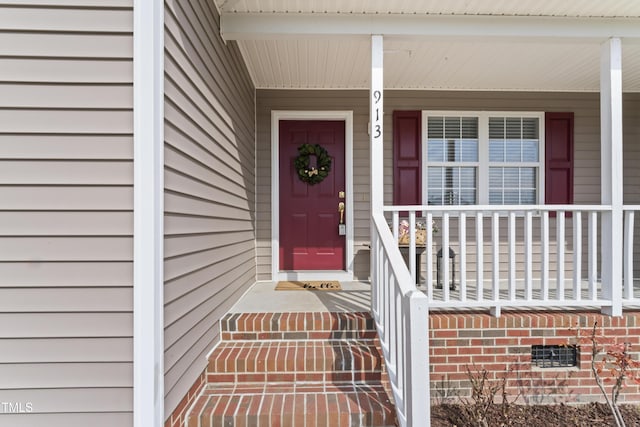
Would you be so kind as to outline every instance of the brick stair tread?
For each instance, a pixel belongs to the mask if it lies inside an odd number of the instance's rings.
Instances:
[[[380,382],[370,382],[366,384],[346,383],[303,383],[272,384],[258,383],[236,384],[209,384],[193,407],[188,420],[188,427],[234,426],[300,426],[309,427],[377,426],[381,427],[395,426],[395,410]]]
[[[226,340],[267,340],[290,339],[372,339],[376,337],[375,324],[370,314],[365,312],[350,313],[344,312],[294,312],[292,313],[232,313],[225,316],[221,322],[221,339]]]
[[[379,381],[383,378],[384,365],[376,340],[308,341],[280,341],[222,342],[210,356],[207,372],[207,381],[213,383],[256,382],[260,381],[271,382],[302,382],[317,381],[338,382],[351,381],[357,382],[368,381]]]
[[[208,373],[221,372],[306,372],[343,371],[352,370],[372,372],[379,371],[383,367],[382,358],[376,342],[372,340],[347,340],[325,341],[296,340],[267,342],[263,341],[247,342],[237,342],[231,341],[221,342],[209,358]]]

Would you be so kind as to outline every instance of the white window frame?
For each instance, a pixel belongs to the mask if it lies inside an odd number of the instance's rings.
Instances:
[[[428,157],[428,118],[433,116],[468,117],[478,117],[478,162],[456,162],[456,166],[464,167],[469,166],[477,167],[476,185],[477,205],[489,205],[489,167],[538,167],[538,173],[536,178],[537,204],[544,204],[545,196],[545,143],[544,112],[516,111],[490,111],[422,110],[422,135],[421,139],[422,165],[422,196],[423,204],[428,204],[428,168],[430,164]],[[539,125],[539,159],[538,163],[526,162],[489,162],[489,117],[504,117],[537,118]]]

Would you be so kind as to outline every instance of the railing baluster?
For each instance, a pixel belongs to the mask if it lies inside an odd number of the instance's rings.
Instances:
[[[370,248],[371,252],[371,258],[376,265],[371,266],[371,276],[372,283],[377,283],[381,278],[380,272],[381,266],[381,259],[380,255],[378,234],[372,231],[371,242]],[[374,315],[379,315],[380,311],[379,303],[380,301],[379,294],[380,290],[379,287],[373,287],[371,294],[372,294],[372,310],[374,311]]]
[[[394,322],[391,327],[394,332],[394,337],[393,341],[395,345],[395,360],[397,379],[397,385],[399,390],[405,390],[402,397],[406,399],[406,392],[404,385],[405,380],[404,365],[404,343],[405,345],[404,335],[405,331],[403,325],[402,312],[402,295],[399,286],[393,286],[394,294],[393,303],[394,311],[393,316]],[[406,408],[402,411],[406,414]]]
[[[390,303],[391,287],[394,285],[395,279],[392,274],[392,271],[389,259],[385,256],[385,273],[386,281],[389,285],[384,287],[383,292],[384,319],[385,325],[391,325],[390,316],[391,312],[389,307]],[[388,328],[387,332],[386,341],[387,348],[391,349],[390,343],[391,343],[389,335],[391,335],[391,328]],[[394,371],[395,373],[395,366]]]
[[[597,235],[598,229],[598,221],[597,212],[594,211],[589,213],[588,229],[589,227],[589,240],[588,249],[589,253],[588,258],[588,271],[589,293],[589,298],[594,301],[597,297],[597,257],[598,239]]]
[[[409,261],[411,277],[416,279],[418,276],[416,273],[416,228],[415,230],[416,222],[416,211],[410,211],[409,214]],[[415,280],[414,283],[418,283],[418,280]]]
[[[499,212],[493,212],[492,217],[492,270],[492,297],[494,301],[499,301],[499,292],[500,266],[499,259],[500,255],[499,250]]]
[[[549,292],[549,212],[545,210],[542,214],[541,225],[542,244],[541,253],[541,266],[542,270],[541,275],[541,290],[542,294],[541,296],[543,301],[547,301]]]
[[[467,250],[466,241],[466,214],[462,211],[459,216],[459,249],[460,263],[459,261],[460,269],[460,301],[466,301],[467,297],[466,277],[467,267],[466,269],[467,258],[466,254]]]
[[[397,335],[396,312],[396,303],[397,281],[398,279],[390,272],[389,283],[393,285],[389,287],[389,293],[387,299],[388,322],[390,334],[390,363],[394,368],[394,372],[397,377],[398,371],[397,346]],[[396,383],[398,379],[396,376]]]
[[[443,231],[442,244],[442,254],[441,263],[440,267],[442,272],[442,283],[443,295],[444,301],[449,301],[450,297],[449,282],[450,284],[449,256],[449,213],[445,212],[443,215],[442,224]]]
[[[394,211],[392,215],[392,224],[393,236],[395,241],[398,242],[399,238],[399,211]]]
[[[633,270],[634,256],[633,252],[634,238],[634,223],[635,211],[631,210],[625,212],[624,241],[624,299],[632,299],[634,295],[634,285],[633,283],[634,279]]]
[[[510,300],[516,300],[516,217],[515,212],[511,211],[508,216],[508,243],[509,247],[508,260],[509,265],[508,268],[508,291]]]
[[[484,277],[483,279],[484,267],[484,259],[483,255],[484,249],[483,229],[484,225],[483,213],[479,211],[476,214],[476,297],[478,301],[482,301],[484,297],[483,298]]]
[[[532,211],[527,211],[525,215],[525,276],[524,280],[525,284],[525,300],[530,301],[532,300],[532,262],[533,256],[532,243],[533,239],[532,232],[532,219],[533,215]]]
[[[556,294],[556,298],[561,301],[565,299],[565,285],[564,281],[565,277],[565,236],[565,211],[557,211],[556,223],[557,263],[556,274],[557,272]]]
[[[582,283],[581,285],[582,277],[582,212],[578,211],[573,213],[573,291],[573,298],[578,301],[582,299]]]
[[[426,282],[426,286],[428,299],[430,302],[433,298],[433,216],[430,212],[426,214]]]

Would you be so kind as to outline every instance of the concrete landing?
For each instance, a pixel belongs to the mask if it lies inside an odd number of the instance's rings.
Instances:
[[[234,313],[281,312],[366,312],[370,311],[371,291],[371,285],[367,282],[351,281],[341,281],[342,291],[275,290],[276,282],[270,281],[256,282],[241,298],[230,311]]]

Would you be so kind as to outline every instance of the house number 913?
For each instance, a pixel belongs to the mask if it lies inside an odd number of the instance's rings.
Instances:
[[[374,139],[380,138],[382,133],[381,131],[380,116],[380,107],[378,106],[381,100],[382,94],[378,89],[373,92],[373,99],[374,101],[375,113],[373,131],[373,135]]]

